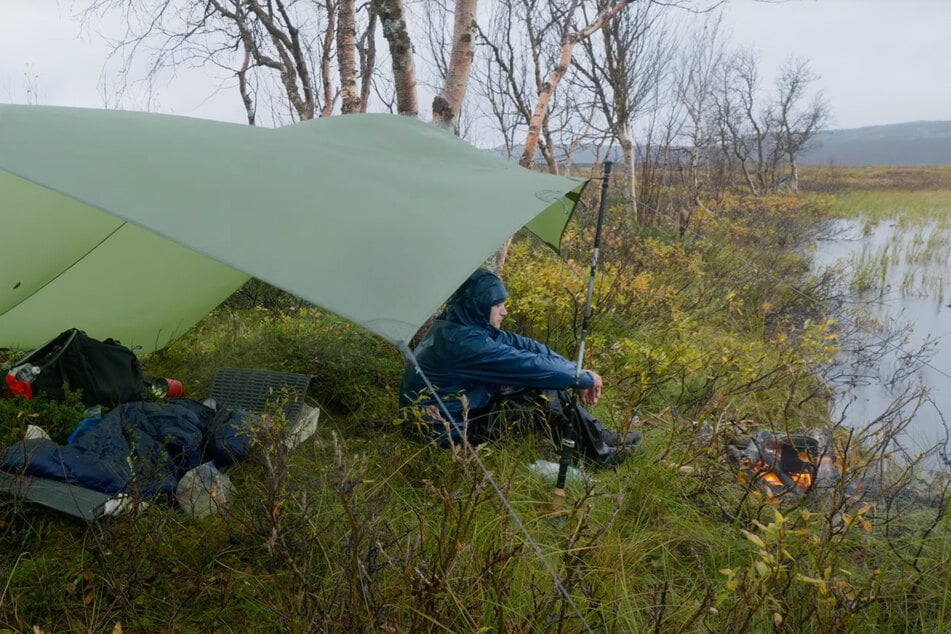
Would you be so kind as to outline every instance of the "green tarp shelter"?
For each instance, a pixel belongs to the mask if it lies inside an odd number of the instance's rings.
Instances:
[[[533,173],[415,119],[383,114],[337,116],[271,129],[173,116],[122,111],[12,105],[0,107],[0,348],[32,349],[72,326],[98,338],[113,337],[143,353],[159,348],[181,335],[253,275],[342,316],[394,342],[408,341],[462,280],[512,233],[525,225],[555,248],[586,181]]]

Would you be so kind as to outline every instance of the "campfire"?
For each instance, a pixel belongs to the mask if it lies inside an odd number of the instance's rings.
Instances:
[[[805,435],[772,433],[767,431],[759,431],[745,442],[737,440],[728,446],[730,458],[737,469],[740,479],[754,484],[774,495],[792,494],[804,494],[818,484],[828,484],[827,480],[838,473],[834,458],[817,438]]]

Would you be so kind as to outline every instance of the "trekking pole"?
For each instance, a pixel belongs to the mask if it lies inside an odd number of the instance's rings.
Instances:
[[[612,166],[612,161],[604,161],[600,204],[591,265],[580,341],[578,350],[575,379],[575,386],[579,382],[582,368],[587,333],[591,312],[591,307],[601,239],[610,174]],[[562,443],[556,484],[553,495],[553,511],[558,514],[561,510],[566,496],[565,489],[567,475],[575,445],[574,432],[578,417],[577,406],[578,394],[576,389],[572,389],[569,410],[566,414],[567,425],[562,434]]]

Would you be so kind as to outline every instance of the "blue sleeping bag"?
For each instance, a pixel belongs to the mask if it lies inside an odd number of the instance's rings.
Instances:
[[[149,498],[173,495],[179,480],[186,471],[208,461],[213,461],[221,468],[247,456],[251,444],[250,423],[255,417],[245,412],[227,409],[217,412],[196,401],[178,399],[165,402],[134,402],[122,404],[106,414],[97,425],[76,438],[72,444],[61,446],[48,439],[24,440],[9,447],[0,458],[1,468],[78,485],[108,494],[127,493]]]

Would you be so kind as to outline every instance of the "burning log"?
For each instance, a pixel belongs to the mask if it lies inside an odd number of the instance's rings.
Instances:
[[[871,469],[869,463],[859,460],[860,469],[851,468],[847,473],[844,465],[852,462],[840,459],[836,452],[831,429],[815,429],[806,434],[790,434],[760,430],[750,435],[736,436],[726,441],[726,456],[739,479],[756,487],[774,501],[781,496],[788,496],[797,501],[808,495],[810,501],[829,511],[832,525],[839,526],[845,513],[853,514],[866,507],[877,508],[884,502],[898,510],[918,507],[945,508],[951,496],[951,474],[926,471],[925,479],[917,478],[911,466],[906,465],[903,472],[899,463],[889,476],[883,468]],[[885,453],[879,460],[891,460]]]
[[[789,493],[802,495],[816,487],[827,488],[832,486],[838,478],[839,472],[831,446],[831,436],[818,438],[801,434],[781,434],[760,430],[744,443],[731,443],[728,447],[729,455],[741,479],[756,484],[771,494],[777,496]]]

